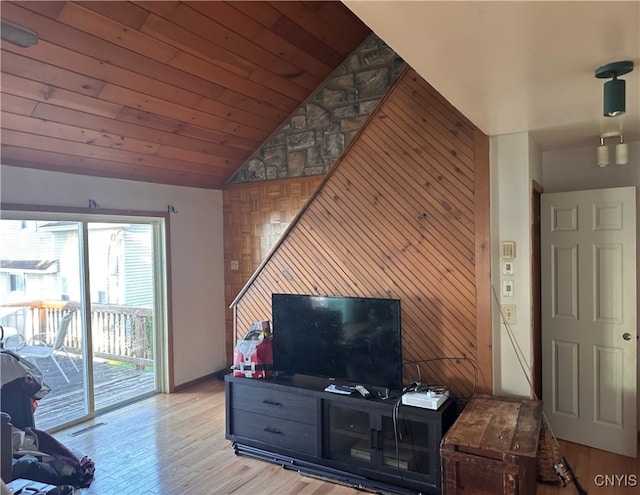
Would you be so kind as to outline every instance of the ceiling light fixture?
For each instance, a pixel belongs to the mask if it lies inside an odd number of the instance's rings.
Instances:
[[[604,133],[600,138],[600,144],[597,148],[597,163],[599,167],[605,167],[609,165],[609,147],[605,144],[605,140],[611,138],[618,138],[619,142],[615,145],[615,163],[618,165],[626,165],[628,162],[628,146],[625,142],[621,131],[614,131],[612,132]]]
[[[617,78],[632,71],[634,67],[633,61],[619,61],[601,65],[594,70],[596,78],[605,79],[612,79],[604,84],[604,108],[603,115],[606,117],[614,117],[625,113],[625,80]]]
[[[37,33],[18,24],[3,18],[1,19],[0,34],[1,39],[13,44],[24,48],[29,47],[37,43],[38,39]]]

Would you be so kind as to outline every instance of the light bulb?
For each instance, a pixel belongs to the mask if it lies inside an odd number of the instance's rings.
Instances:
[[[621,135],[620,143],[616,145],[615,149],[616,165],[626,165],[628,162],[628,147],[627,143],[624,143]]]
[[[604,139],[600,137],[600,145],[597,149],[597,163],[599,167],[606,167],[609,163],[609,157],[608,146],[604,145]]]

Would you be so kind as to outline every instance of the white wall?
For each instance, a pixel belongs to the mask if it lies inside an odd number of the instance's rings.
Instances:
[[[200,189],[59,173],[1,165],[0,170],[0,201],[10,203],[85,208],[93,198],[103,209],[167,212],[168,205],[173,205],[178,212],[170,216],[170,242],[173,324],[174,383],[179,385],[226,368],[225,347],[222,191]]]
[[[640,187],[640,142],[631,142],[629,146],[629,163],[623,166],[613,165],[601,168],[596,165],[596,142],[592,147],[553,151],[543,153],[543,182],[544,192],[562,192],[601,188],[631,186]],[[640,260],[640,228],[637,228],[637,259]],[[640,197],[637,196],[636,211],[637,222],[640,222]],[[640,273],[637,273],[637,294],[640,302]],[[640,429],[640,394],[639,392],[637,411],[638,424]],[[638,366],[638,382],[640,386],[640,366]],[[638,354],[640,357],[640,341],[638,347]]]
[[[543,152],[543,182],[544,192],[561,192],[600,188],[631,186],[640,186],[640,142],[629,143],[629,164],[621,166],[613,164],[603,168],[598,167],[596,163],[596,147],[598,143],[594,142],[592,147]]]
[[[516,323],[510,325],[516,345],[525,360],[521,366],[514,345],[508,335],[506,325],[502,323],[496,298],[492,297],[493,331],[494,393],[504,395],[530,396],[532,392],[527,378],[531,376],[532,357],[531,266],[531,243],[530,236],[531,214],[531,178],[541,183],[542,163],[540,150],[527,133],[491,137],[490,143],[492,268],[492,284],[501,304],[516,304]],[[500,254],[500,241],[516,241],[516,257],[512,260],[514,271],[513,275],[503,275]],[[503,297],[502,292],[502,280],[512,280],[515,289],[513,297]]]
[[[491,194],[492,283],[502,304],[516,304],[517,323],[511,326],[518,344],[527,358],[529,367],[532,362],[532,351],[531,276],[530,272],[531,260],[530,228],[531,222],[531,178],[543,186],[544,192],[558,192],[610,187],[631,186],[640,187],[640,142],[629,143],[629,163],[624,166],[611,165],[604,168],[597,167],[595,149],[597,143],[592,147],[542,152],[527,132],[510,135],[492,137],[490,141]],[[529,396],[530,389],[507,334],[505,325],[500,321],[497,305],[493,300],[494,390],[496,394]],[[500,243],[503,239],[516,241],[517,255],[513,263],[515,271],[514,276],[503,276],[500,254]],[[501,297],[501,286],[503,278],[514,280],[515,294],[512,298]],[[640,426],[640,394],[638,394],[638,423]],[[637,228],[637,245],[640,251],[640,228]],[[637,206],[637,218],[640,223],[640,197]],[[640,272],[638,278],[638,295],[640,301]],[[640,385],[640,366],[637,379]]]

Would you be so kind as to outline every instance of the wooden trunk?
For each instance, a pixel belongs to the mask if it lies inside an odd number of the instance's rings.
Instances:
[[[448,495],[470,494],[479,495],[535,495],[537,472],[537,449],[541,426],[542,402],[533,400],[487,396],[479,396],[472,399],[443,439],[441,445],[443,484],[443,494]]]

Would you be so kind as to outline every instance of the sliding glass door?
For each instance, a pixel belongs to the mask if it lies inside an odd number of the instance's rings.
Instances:
[[[52,429],[93,416],[97,412],[116,407],[160,391],[162,387],[164,324],[166,318],[164,310],[164,219],[105,216],[41,215],[23,214],[20,218],[0,220],[0,322],[7,330],[4,345],[38,366],[51,390],[39,403],[35,414],[36,428]]]
[[[0,323],[5,331],[5,347],[15,352],[38,367],[51,391],[38,403],[41,407],[36,412],[36,428],[45,429],[84,416],[89,408],[85,392],[87,376],[83,372],[86,366],[85,333],[82,323],[82,295],[81,254],[82,224],[76,221],[34,220],[25,218],[20,220],[0,220],[0,302]]]
[[[153,227],[149,224],[139,223],[100,223],[90,222],[88,226],[88,251],[90,283],[91,331],[91,343],[95,408],[99,410],[119,404],[156,391],[154,317]]]

